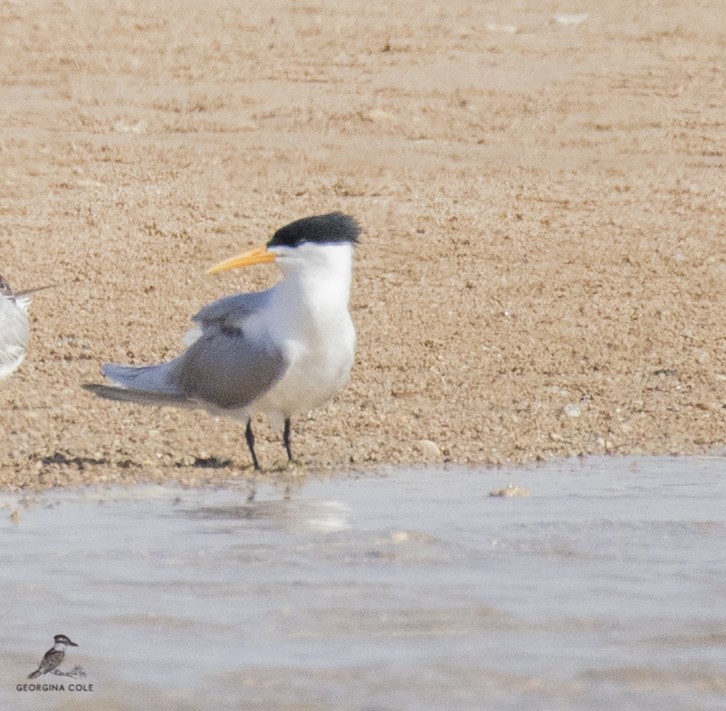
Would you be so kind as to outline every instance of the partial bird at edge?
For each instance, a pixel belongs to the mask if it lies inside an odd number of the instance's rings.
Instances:
[[[50,285],[17,291],[13,291],[8,281],[0,274],[0,380],[6,378],[22,364],[26,356],[30,334],[30,324],[28,310],[31,303],[30,294],[55,286]]]

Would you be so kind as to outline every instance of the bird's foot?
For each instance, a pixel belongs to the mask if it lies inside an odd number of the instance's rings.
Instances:
[[[281,468],[285,471],[296,473],[306,469],[306,463],[302,459],[295,458],[286,460],[283,464]]]

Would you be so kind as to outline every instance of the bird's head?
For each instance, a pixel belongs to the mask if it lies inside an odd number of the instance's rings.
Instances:
[[[266,244],[222,262],[209,269],[210,275],[233,269],[271,262],[279,262],[281,266],[313,263],[325,252],[320,247],[332,247],[344,245],[351,247],[357,243],[361,230],[354,218],[339,212],[303,218],[278,229]]]
[[[60,644],[70,646],[80,646],[70,640],[70,638],[63,634],[59,634],[54,636],[54,642],[56,645]]]

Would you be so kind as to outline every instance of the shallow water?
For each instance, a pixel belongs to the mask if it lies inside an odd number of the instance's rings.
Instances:
[[[599,458],[553,463],[525,470],[426,470],[306,481],[296,486],[261,486],[250,504],[245,486],[203,491],[156,487],[47,494],[25,503],[12,496],[0,497],[2,636],[5,662],[0,673],[0,708],[214,709],[583,709],[724,709],[726,686],[726,458]],[[32,682],[27,679],[56,633],[65,633],[81,646],[67,650],[64,671],[80,664],[87,676],[80,678],[46,675]],[[532,492],[529,498],[490,497],[511,482]],[[63,691],[17,690],[18,684],[64,684]]]

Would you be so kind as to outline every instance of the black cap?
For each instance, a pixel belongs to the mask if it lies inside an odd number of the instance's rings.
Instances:
[[[68,636],[64,634],[56,634],[54,637],[54,643],[63,643],[72,646],[80,646],[73,642],[72,642]]]
[[[277,230],[266,246],[271,247],[280,246],[295,247],[303,243],[326,244],[340,244],[345,243],[356,244],[361,231],[360,227],[354,218],[340,212],[327,213],[329,214],[308,217],[297,220]]]

